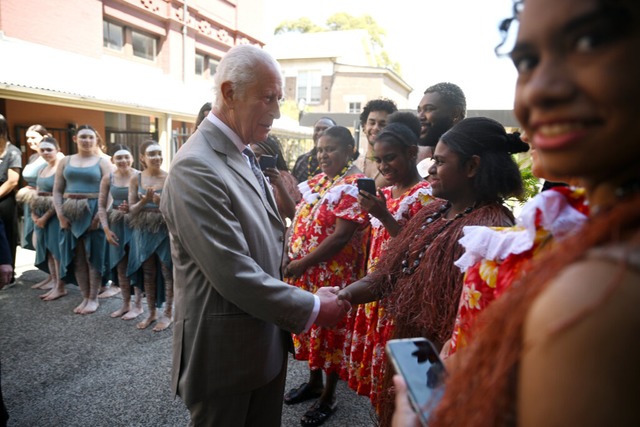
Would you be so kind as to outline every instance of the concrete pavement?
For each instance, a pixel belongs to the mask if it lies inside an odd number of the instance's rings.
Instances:
[[[121,303],[119,296],[102,301],[97,313],[85,316],[77,315],[71,311],[81,300],[79,289],[75,286],[69,286],[67,296],[56,301],[44,302],[37,297],[42,291],[30,289],[32,284],[43,279],[45,274],[33,268],[33,252],[18,248],[16,271],[17,283],[14,287],[0,292],[0,360],[2,364],[2,388],[6,405],[10,414],[9,427],[136,426],[142,427],[185,426],[189,421],[188,413],[180,399],[171,397],[169,381],[172,334],[171,330],[155,333],[150,330],[137,331],[134,321],[109,318],[109,313],[117,309]],[[324,426],[374,426],[368,399],[355,394],[341,381],[337,393],[339,409]],[[287,389],[307,380],[307,363],[290,360],[287,381]],[[300,426],[299,420],[311,402],[283,407],[283,426]]]

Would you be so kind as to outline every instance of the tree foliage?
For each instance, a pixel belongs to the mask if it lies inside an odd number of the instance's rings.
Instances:
[[[378,24],[371,16],[366,14],[359,17],[356,17],[344,12],[339,12],[328,17],[324,27],[316,25],[307,17],[302,17],[296,20],[289,20],[281,22],[276,28],[274,32],[277,35],[291,32],[304,33],[308,33],[330,31],[342,31],[358,29],[363,29],[367,31],[375,51],[375,55],[377,66],[388,68],[400,74],[400,64],[391,60],[388,54],[384,49],[384,44],[383,40],[386,35],[386,30],[378,25]]]
[[[277,35],[290,32],[307,33],[319,32],[326,31],[326,29],[315,24],[307,17],[303,17],[296,20],[289,20],[281,22],[276,28],[274,32]]]

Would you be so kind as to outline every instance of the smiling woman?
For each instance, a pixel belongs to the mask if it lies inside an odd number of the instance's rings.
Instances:
[[[352,165],[355,142],[349,130],[341,126],[331,126],[320,137],[317,149],[318,160],[323,172],[300,184],[302,199],[298,206],[290,231],[285,271],[286,282],[314,293],[322,287],[333,286],[342,287],[364,275],[365,271],[368,217],[358,204],[356,180],[364,177],[358,168]],[[303,426],[316,426],[321,424],[336,410],[335,393],[347,331],[347,322],[343,320],[331,329],[313,325],[308,331],[294,335],[295,359],[308,361],[310,370],[310,380],[299,387],[291,390],[283,397],[286,404],[298,403],[313,397],[319,397],[318,401],[306,412],[301,421]],[[327,375],[326,387],[323,383],[323,369]]]
[[[576,235],[563,241],[536,260],[531,271],[479,317],[481,323],[470,346],[458,352],[446,384],[443,399],[429,426],[567,426],[640,426],[637,402],[640,392],[639,347],[632,338],[640,327],[640,244],[640,129],[636,123],[640,113],[638,76],[640,71],[640,3],[635,0],[527,0],[516,8],[520,26],[512,57],[519,73],[515,104],[515,113],[535,146],[545,171],[561,177],[572,176],[583,181],[591,210],[589,220]]]
[[[78,314],[90,314],[98,309],[98,294],[105,268],[105,236],[98,219],[98,196],[102,177],[110,173],[110,164],[98,154],[97,146],[99,137],[97,132],[91,125],[81,125],[73,138],[77,145],[78,153],[62,159],[56,170],[53,193],[53,202],[60,225],[62,237],[60,244],[60,280],[75,278],[82,292],[83,300],[73,311]]]
[[[395,319],[395,328],[390,338],[427,337],[439,348],[451,336],[464,276],[452,264],[462,253],[462,248],[458,243],[465,225],[508,226],[514,224],[511,212],[501,204],[502,199],[518,192],[522,185],[518,168],[508,153],[524,151],[529,147],[515,135],[507,135],[499,123],[487,118],[477,117],[463,120],[451,129],[436,146],[437,163],[430,172],[435,175],[438,185],[433,187],[433,194],[447,199],[434,201],[420,210],[390,243],[384,257],[379,261],[376,271],[347,287],[338,295],[354,304],[361,304],[387,297],[386,310]],[[381,425],[389,425],[392,411],[391,393],[391,372],[386,373],[380,398]]]

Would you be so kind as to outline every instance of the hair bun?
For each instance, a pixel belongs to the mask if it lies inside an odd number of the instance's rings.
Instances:
[[[506,133],[506,148],[507,152],[511,154],[525,152],[529,150],[529,145],[521,139],[519,131],[512,133]]]

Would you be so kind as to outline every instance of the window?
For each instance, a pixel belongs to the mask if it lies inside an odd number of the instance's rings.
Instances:
[[[122,51],[124,44],[124,32],[122,26],[108,21],[103,21],[103,47],[120,51]]]
[[[216,71],[218,65],[218,61],[212,58],[205,54],[196,52],[195,57],[195,75],[200,76],[204,78],[213,78]]]
[[[134,56],[140,58],[152,61],[156,60],[158,39],[157,37],[121,24],[103,20],[103,47],[120,52],[123,56],[128,57]]]
[[[361,113],[361,103],[359,102],[349,102],[348,111],[348,113]]]
[[[320,71],[299,71],[297,78],[297,102],[304,98],[307,104],[319,104],[321,101],[321,76]]]
[[[196,53],[195,58],[195,74],[199,76],[203,76],[205,69],[205,56],[201,54]]]
[[[155,60],[156,52],[156,39],[151,36],[135,30],[132,30],[132,39],[133,55],[142,58],[150,60]]]
[[[219,62],[210,58],[208,62],[209,72],[210,77],[214,78],[213,77],[217,69],[218,63]]]

